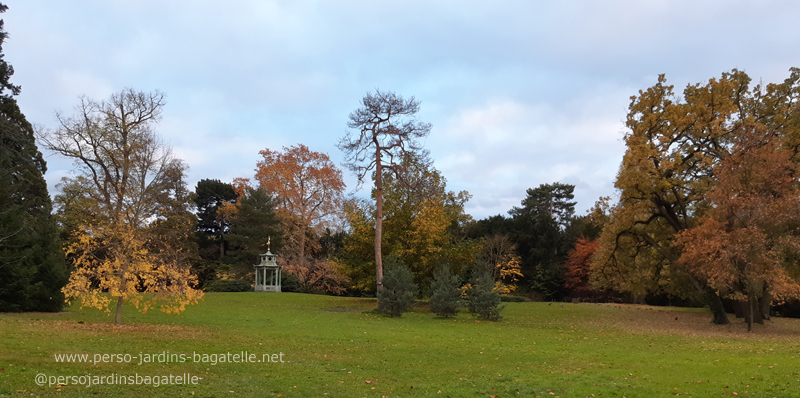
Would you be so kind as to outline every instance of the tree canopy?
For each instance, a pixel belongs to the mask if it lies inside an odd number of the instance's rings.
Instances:
[[[683,97],[677,97],[662,74],[656,84],[632,97],[626,124],[629,130],[625,137],[627,149],[615,184],[620,194],[620,201],[614,208],[602,236],[593,267],[599,285],[617,285],[639,296],[661,289],[669,289],[676,294],[693,294],[703,298],[715,314],[715,323],[728,323],[718,292],[712,288],[707,278],[678,260],[681,255],[680,246],[674,245],[677,234],[694,226],[710,206],[707,195],[717,178],[714,167],[730,155],[736,140],[755,131],[764,131],[774,135],[782,145],[796,153],[800,140],[800,114],[797,110],[797,98],[800,91],[800,70],[793,68],[790,77],[782,83],[751,86],[751,79],[743,71],[733,70],[707,82],[689,85],[683,91]],[[672,281],[685,280],[694,292],[680,291]]]

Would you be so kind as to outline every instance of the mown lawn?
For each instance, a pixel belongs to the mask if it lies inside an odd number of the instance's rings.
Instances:
[[[706,311],[621,305],[509,303],[502,322],[477,321],[464,312],[454,319],[439,319],[422,306],[396,320],[367,312],[375,307],[375,300],[281,293],[208,293],[202,303],[177,316],[153,312],[142,315],[127,307],[121,327],[112,325],[113,318],[95,310],[73,307],[61,314],[0,314],[0,396],[38,396],[221,397],[244,396],[318,397],[592,397],[664,397],[669,396],[724,397],[800,397],[800,320],[778,318],[748,334],[741,320],[724,327],[709,325],[710,315]],[[47,376],[165,376],[186,374],[202,378],[195,385],[123,386],[35,385],[37,373]],[[283,354],[283,362],[268,362],[211,364],[194,361],[194,354],[236,354],[245,351],[259,360],[266,354]],[[56,363],[55,354],[83,354],[131,355],[131,363]],[[184,353],[185,362],[158,362],[157,354],[168,353],[175,359]],[[156,361],[139,365],[139,356],[156,355]]]

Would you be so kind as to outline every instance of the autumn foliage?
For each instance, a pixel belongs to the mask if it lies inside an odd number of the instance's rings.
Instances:
[[[147,230],[140,230],[124,224],[99,223],[85,227],[91,234],[80,231],[75,234],[75,239],[66,249],[67,255],[72,257],[75,267],[68,284],[64,289],[65,296],[72,299],[79,298],[81,307],[88,306],[109,311],[113,299],[121,299],[131,304],[144,313],[153,307],[168,313],[178,313],[183,311],[187,305],[196,303],[203,295],[202,291],[193,289],[196,279],[183,264],[154,250],[153,243],[147,240]],[[146,295],[146,293],[158,293],[153,295]]]
[[[335,223],[342,210],[344,185],[341,172],[326,154],[309,150],[307,146],[299,144],[296,146],[284,147],[282,152],[266,149],[259,152],[263,159],[258,162],[255,178],[263,189],[278,196],[279,206],[286,213],[281,216],[293,216],[302,227],[319,232]]]
[[[581,236],[576,241],[574,249],[569,252],[565,266],[566,271],[565,282],[565,287],[571,290],[574,297],[589,297],[593,294],[589,283],[592,257],[599,246],[599,240]]]
[[[695,227],[681,232],[676,243],[684,248],[679,261],[694,274],[703,277],[709,285],[726,297],[742,302],[747,301],[751,307],[760,299],[781,301],[800,297],[800,285],[797,278],[797,267],[791,260],[800,250],[800,237],[798,229],[800,225],[800,191],[797,180],[797,167],[792,161],[793,152],[781,147],[778,140],[758,129],[753,129],[736,141],[732,154],[715,167],[716,182],[707,196],[710,207]]]

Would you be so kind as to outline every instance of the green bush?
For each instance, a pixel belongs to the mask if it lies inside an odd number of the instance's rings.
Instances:
[[[204,291],[209,292],[243,292],[252,291],[253,289],[249,281],[239,280],[212,280],[214,281],[207,282],[205,286]]]
[[[473,271],[473,276],[470,280],[470,286],[466,291],[468,302],[468,308],[470,312],[482,319],[494,321],[499,321],[501,318],[500,313],[506,306],[500,306],[501,300],[501,296],[494,291],[495,284],[492,278],[489,270],[484,267],[476,267]]]
[[[281,292],[298,292],[300,288],[300,283],[298,278],[294,275],[286,273],[282,273],[281,278]]]
[[[399,259],[395,257],[388,257],[384,263],[383,289],[378,291],[377,295],[378,299],[378,311],[379,311],[391,317],[400,317],[410,307],[414,304],[414,298],[418,290],[418,286],[413,281],[413,275],[409,268]]]
[[[520,296],[506,295],[502,295],[501,297],[501,301],[504,302],[526,302],[531,301],[531,300],[525,297]]]
[[[448,265],[441,265],[434,273],[434,278],[430,286],[431,295],[430,296],[430,308],[433,313],[438,316],[448,317],[457,315],[459,307],[462,305],[460,281],[458,275],[452,275]]]

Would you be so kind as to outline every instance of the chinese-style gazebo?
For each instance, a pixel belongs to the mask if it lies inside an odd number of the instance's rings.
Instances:
[[[254,292],[281,292],[281,272],[282,266],[278,265],[275,259],[276,255],[271,253],[270,248],[270,239],[268,239],[267,253],[260,254],[260,264],[254,265],[255,271],[255,283]]]

